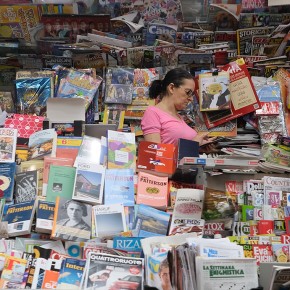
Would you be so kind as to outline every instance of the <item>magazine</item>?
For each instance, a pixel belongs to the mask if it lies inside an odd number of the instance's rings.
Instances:
[[[106,169],[103,165],[82,161],[78,161],[76,170],[74,186],[74,191],[72,197],[73,199],[82,201],[84,200],[89,203],[97,204],[101,204],[103,200],[103,192],[105,173]]]
[[[93,207],[93,217],[95,224],[95,231],[97,237],[105,237],[118,235],[122,232],[126,232],[127,228],[125,219],[124,206],[120,204],[112,204],[110,205],[98,205]]]
[[[14,162],[15,160],[16,145],[17,139],[17,129],[0,128],[0,162]]]
[[[14,187],[15,173],[16,167],[16,163],[14,162],[10,162],[12,163],[1,163],[0,166],[0,183],[1,181],[0,190],[0,198],[5,198],[7,202],[8,201],[11,201],[13,197]]]
[[[87,260],[85,272],[85,276],[83,280],[82,289],[97,289],[101,290],[112,289],[143,289],[143,280],[144,264],[144,260],[140,258],[123,257],[101,253],[97,253],[91,252]]]
[[[30,135],[28,145],[28,160],[35,159],[44,159],[44,156],[48,156],[55,157],[56,152],[57,134],[55,130],[56,129],[48,129],[40,131],[34,133],[34,134]]]

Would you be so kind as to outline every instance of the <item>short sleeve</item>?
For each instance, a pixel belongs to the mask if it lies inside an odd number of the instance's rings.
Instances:
[[[161,131],[161,125],[160,118],[157,113],[153,108],[154,107],[151,107],[147,108],[144,114],[141,122],[141,126],[143,133],[143,135],[146,135],[154,133],[160,133]]]

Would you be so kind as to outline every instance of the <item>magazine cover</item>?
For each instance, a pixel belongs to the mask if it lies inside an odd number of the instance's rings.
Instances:
[[[53,227],[51,237],[55,239],[61,239],[65,241],[84,241],[90,239],[91,233],[92,207],[91,205],[87,204],[74,200],[57,197],[56,199],[54,219],[53,223]]]
[[[6,201],[11,201],[13,197],[14,187],[15,172],[16,168],[16,163],[14,162],[10,162],[12,163],[0,163],[0,198],[5,198]]]
[[[12,204],[8,205],[7,212],[3,218],[3,222],[4,221],[8,222],[8,232],[9,236],[17,236],[22,235],[29,234],[31,230],[32,221],[34,216],[35,208],[35,200],[27,202],[16,204]]]
[[[149,206],[142,204],[138,206],[133,232],[135,237],[144,237],[161,236],[165,236],[167,233],[169,222],[170,217],[170,213],[168,213],[161,211]]]
[[[14,162],[15,160],[15,156],[17,137],[17,130],[15,129],[1,128],[0,131],[0,162]]]
[[[70,258],[66,258],[63,262],[62,267],[60,271],[59,276],[57,283],[57,289],[76,289],[76,290],[80,288],[80,285],[84,271],[86,262],[85,260]]]
[[[136,148],[135,135],[134,133],[120,132],[108,130],[108,169],[113,169],[130,168],[135,171],[136,167]]]
[[[27,202],[33,200],[35,200],[38,194],[38,171],[36,170],[32,170],[34,171],[29,171],[17,173],[15,177],[15,203]]]
[[[105,176],[105,185],[104,189],[105,203],[106,205],[115,204],[119,203],[125,206],[134,206],[134,173],[132,169],[107,169]]]
[[[149,99],[149,88],[151,84],[154,80],[159,79],[159,75],[157,70],[154,68],[149,68],[145,69],[135,69],[134,72],[133,90],[133,94],[132,105],[147,105],[147,106],[156,104],[155,103],[155,101]]]
[[[72,197],[74,199],[84,201],[95,204],[101,204],[103,200],[103,191],[105,175],[106,168],[102,165],[97,164],[88,162],[79,161],[77,164],[75,179],[74,187],[74,191]]]
[[[57,136],[55,129],[47,129],[40,131],[36,132],[29,137],[28,148],[28,160],[35,159],[43,159],[45,155],[46,156],[50,156],[55,157],[56,148]]]
[[[118,235],[122,232],[126,232],[127,230],[126,222],[125,218],[124,207],[122,204],[113,204],[109,205],[98,205],[93,207],[93,212],[95,224],[95,229],[97,237],[114,236]]]
[[[230,81],[228,72],[221,72],[216,75],[214,74],[216,73],[199,74],[199,93],[200,111],[217,110],[230,108],[230,98],[229,83]]]
[[[144,260],[140,258],[123,257],[101,253],[97,253],[91,252],[87,260],[86,267],[86,272],[84,282],[82,286],[83,289],[97,289],[101,290],[114,289],[134,289],[139,290],[143,289],[143,280],[144,264]]]
[[[109,68],[106,74],[106,80],[105,103],[109,103],[131,104],[132,100],[133,80],[134,69],[114,68]]]
[[[160,23],[149,23],[147,27],[146,36],[146,46],[152,46],[157,38],[171,43],[175,43],[176,39],[177,27],[176,25],[167,25]]]

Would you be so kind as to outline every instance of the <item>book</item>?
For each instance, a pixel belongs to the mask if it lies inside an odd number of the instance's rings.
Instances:
[[[118,125],[118,129],[122,129],[124,124],[124,121],[125,111],[120,109],[116,109],[116,110],[108,108],[108,105],[105,105],[104,113],[103,118],[103,124],[116,124]]]
[[[80,160],[84,162],[89,162],[97,164],[101,164],[102,159],[103,160],[102,156],[104,153],[102,149],[102,145],[101,140],[102,139],[85,135],[84,135],[79,149],[78,154],[75,160],[74,166],[77,166],[77,164]]]
[[[63,136],[59,136],[57,137],[56,156],[58,158],[71,158],[75,161],[77,155],[83,139],[83,137],[74,137],[68,136],[70,137]]]
[[[56,289],[79,289],[82,278],[84,272],[86,261],[84,260],[71,258],[67,258],[63,261],[62,266],[60,271]]]
[[[113,248],[115,249],[126,250],[124,251],[140,252],[142,251],[142,247],[141,242],[142,238],[138,237],[113,237]]]
[[[107,169],[105,175],[104,198],[104,204],[107,205],[118,203],[122,204],[125,206],[134,206],[134,173],[132,169]]]
[[[7,213],[6,214],[2,220],[8,222],[8,233],[10,237],[29,234],[31,230],[32,222],[34,216],[35,210],[35,202],[34,200],[32,201],[15,204],[12,204],[8,205]]]
[[[261,107],[259,99],[243,59],[239,59],[229,63],[221,68],[221,71],[225,71],[230,73],[230,80],[229,89],[231,96],[230,105],[230,109],[227,109],[209,112],[204,112],[204,120],[208,128],[214,127],[236,118],[252,112]]]
[[[39,200],[36,212],[36,225],[35,230],[36,232],[45,233],[51,233],[52,228],[53,224],[54,213],[55,207],[55,203],[41,200]]]
[[[80,287],[85,288],[93,288],[112,289],[122,289],[125,287],[130,287],[134,289],[143,289],[143,280],[144,264],[144,260],[140,258],[122,257],[122,259],[116,255],[112,255],[101,253],[97,253],[91,252],[88,257],[86,265],[85,274],[82,286]]]
[[[69,199],[57,197],[55,203],[55,211],[51,236],[54,239],[59,239],[71,241],[84,241],[90,239],[91,233],[92,207],[91,205],[87,204],[77,201]]]
[[[72,198],[76,200],[86,200],[86,202],[96,204],[101,204],[103,201],[103,192],[105,176],[105,172],[106,170],[104,166],[99,164],[93,163],[88,159],[88,161],[78,161],[75,175],[74,188]]]
[[[47,129],[45,130],[39,131],[34,133],[29,137],[28,148],[28,160],[35,159],[43,159],[45,155],[46,156],[50,156],[55,157],[57,137],[57,133],[56,133],[55,129]]]
[[[16,145],[17,139],[17,130],[15,129],[5,128],[1,128],[0,131],[0,161],[1,163],[6,162],[14,162],[15,160]]]
[[[29,171],[17,173],[15,177],[15,203],[28,202],[36,199],[36,198],[38,194],[38,172],[39,171],[35,170],[33,171]]]
[[[130,168],[135,171],[136,167],[136,150],[135,135],[134,133],[120,132],[109,130],[108,131],[108,163],[107,165],[108,169],[113,169]]]
[[[47,190],[46,199],[46,201],[55,202],[56,197],[59,196],[66,198],[71,198],[73,193],[74,183],[76,171],[76,168],[72,167],[63,166],[51,165],[49,174]]]
[[[134,222],[133,232],[134,236],[139,237],[147,237],[162,236],[166,236],[168,229],[169,224],[170,214],[146,205],[140,204],[137,209],[136,213],[135,224]]]
[[[112,204],[110,205],[98,205],[93,207],[93,216],[95,223],[95,229],[97,237],[108,237],[118,235],[122,232],[126,232],[127,228],[125,218],[124,206],[120,204]]]
[[[0,198],[4,198],[8,201],[11,201],[13,197],[15,175],[16,165],[15,161],[10,163],[0,163]]]
[[[74,160],[71,158],[61,158],[57,157],[45,156],[44,158],[43,169],[43,173],[42,196],[46,196],[47,187],[49,174],[50,166],[51,165],[65,166],[72,167],[73,165]]]
[[[106,81],[105,102],[108,103],[131,104],[132,100],[133,87],[133,83],[134,69],[124,68],[109,68],[106,73]]]
[[[173,213],[169,230],[169,235],[175,235],[179,233],[196,232],[201,234],[203,225],[204,225],[204,220],[201,220],[202,211],[203,205],[202,197],[205,193],[201,190],[195,189],[178,189],[177,192],[175,204],[173,209]]]
[[[137,195],[136,204],[143,204],[157,208],[162,209],[166,209],[168,202],[168,177],[161,177],[151,174],[143,172],[138,172],[138,176]]]

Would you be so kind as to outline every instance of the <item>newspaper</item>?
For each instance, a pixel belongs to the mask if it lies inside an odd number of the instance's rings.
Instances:
[[[84,277],[83,277],[81,289],[100,290],[115,289],[143,289],[143,282],[144,260],[140,258],[132,258],[114,255],[105,254],[101,253],[90,252],[86,264]]]
[[[212,258],[208,258],[196,257],[197,285],[197,289],[200,290],[217,289],[221,290],[240,289],[250,289],[258,287],[258,279],[256,259],[247,258],[245,259],[232,259]]]
[[[289,286],[290,276],[290,268],[285,266],[275,266],[275,265],[273,266],[272,277],[271,282],[269,286],[269,290],[279,290],[282,285],[285,286]],[[265,290],[267,290],[266,288]]]

